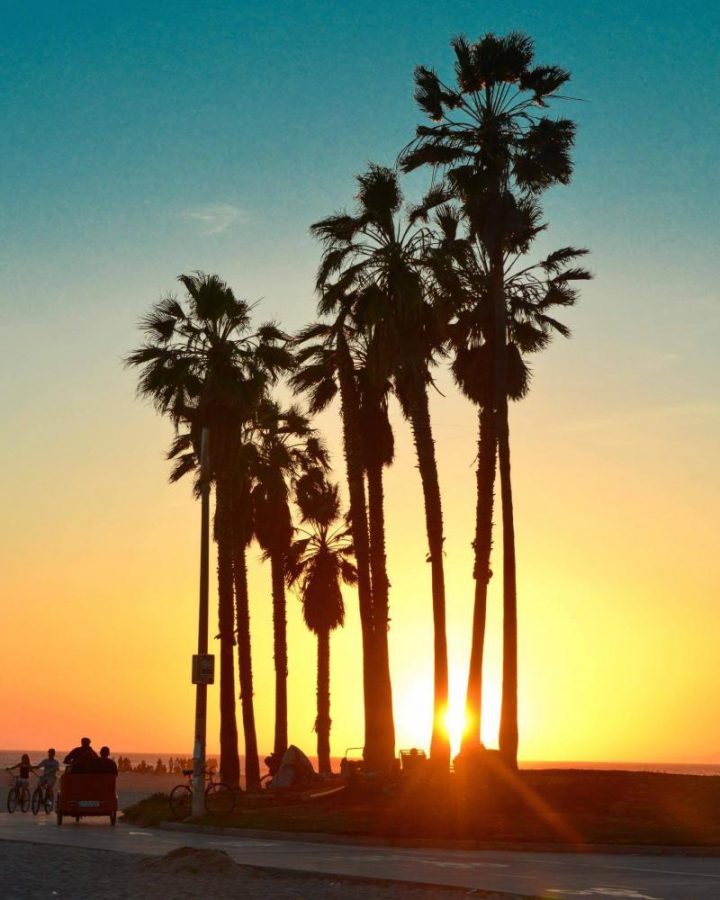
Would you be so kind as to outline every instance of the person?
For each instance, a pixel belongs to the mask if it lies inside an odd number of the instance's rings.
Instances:
[[[92,762],[99,757],[91,745],[91,738],[83,737],[79,746],[70,751],[64,759],[64,763],[71,766],[71,774],[80,774],[89,772],[92,768]]]
[[[118,774],[118,769],[116,764],[110,757],[110,752],[109,747],[103,746],[100,751],[100,755],[96,762],[95,771],[99,774]]]
[[[36,771],[41,769],[42,773],[39,780],[39,785],[45,784],[50,790],[54,789],[55,784],[60,765],[59,761],[56,758],[56,752],[54,748],[49,748],[47,757],[33,767]]]
[[[29,786],[30,771],[33,769],[28,754],[22,754],[20,761],[14,765],[6,767],[7,771],[12,772],[18,769],[18,773],[15,779],[15,787],[18,789]]]

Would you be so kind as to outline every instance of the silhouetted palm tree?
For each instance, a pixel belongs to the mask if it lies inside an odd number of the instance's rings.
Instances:
[[[307,394],[309,412],[313,414],[325,409],[339,393],[343,432],[343,444],[350,503],[350,518],[357,564],[359,605],[363,648],[363,682],[365,729],[364,755],[368,766],[375,770],[390,770],[394,756],[394,731],[391,688],[387,656],[377,652],[378,631],[375,627],[371,578],[367,499],[365,487],[365,455],[357,367],[351,351],[357,333],[343,310],[332,324],[313,324],[302,330],[296,338],[298,368],[290,380],[293,389]],[[387,641],[387,632],[383,627],[379,639]]]
[[[484,629],[487,587],[490,576],[491,532],[497,447],[493,409],[492,323],[492,297],[489,265],[480,245],[462,230],[462,222],[468,218],[460,211],[445,207],[438,211],[438,229],[442,237],[433,260],[434,273],[439,273],[440,289],[452,297],[455,313],[449,331],[454,357],[452,368],[456,380],[463,391],[479,408],[478,473],[478,498],[475,545],[476,571],[475,630]],[[529,265],[524,257],[533,238],[543,228],[540,209],[534,202],[527,202],[512,235],[506,241],[504,290],[507,306],[507,400],[518,400],[525,396],[529,388],[531,374],[525,356],[545,348],[555,332],[568,337],[569,330],[550,314],[554,307],[571,306],[577,297],[573,282],[589,278],[589,272],[573,264],[587,251],[564,247]],[[469,704],[466,739],[477,740],[479,722],[482,656],[482,640],[472,646],[470,688],[475,690]],[[514,547],[508,441],[501,454],[500,472],[504,506],[503,523],[503,543]]]
[[[570,152],[574,138],[574,124],[566,119],[552,119],[541,113],[569,79],[569,72],[554,66],[533,66],[534,49],[531,39],[515,32],[503,38],[489,33],[473,44],[461,36],[451,42],[455,53],[455,85],[447,85],[433,70],[420,66],[415,72],[417,102],[434,124],[417,127],[416,138],[401,155],[401,164],[407,172],[425,164],[445,169],[445,184],[435,189],[428,203],[443,203],[449,194],[462,197],[473,238],[479,242],[488,262],[492,320],[487,336],[490,348],[494,426],[502,468],[509,472],[507,398],[508,358],[507,349],[507,307],[505,295],[505,257],[509,234],[515,228],[524,197],[536,195],[556,183],[569,183],[572,170]],[[508,545],[504,550],[504,628],[503,695],[499,746],[508,764],[517,765],[517,679],[516,578],[513,527],[509,522],[506,531]],[[509,482],[502,488],[503,500],[510,501]],[[468,706],[475,702],[469,680]],[[512,513],[509,505],[503,506],[503,515]],[[474,644],[483,636],[473,633]]]
[[[138,393],[153,400],[158,411],[169,416],[186,440],[170,452],[179,458],[172,476],[176,478],[193,467],[195,457],[193,435],[205,426],[209,429],[211,470],[216,488],[215,536],[218,546],[219,636],[220,640],[221,771],[223,780],[233,785],[239,782],[238,744],[235,705],[233,650],[234,639],[233,602],[234,513],[237,501],[235,472],[242,424],[249,420],[271,381],[291,364],[288,352],[283,347],[284,337],[275,325],[267,324],[252,332],[249,304],[236,298],[230,288],[217,276],[198,273],[178,277],[187,291],[183,303],[171,296],[159,302],[141,323],[147,342],[128,356],[127,364],[141,366]]]
[[[297,529],[298,538],[293,542],[289,553],[286,578],[289,586],[297,586],[301,597],[306,626],[317,635],[317,714],[315,724],[317,736],[318,768],[321,774],[331,773],[330,752],[330,632],[344,623],[344,605],[340,587],[341,581],[349,585],[357,583],[357,571],[352,561],[353,551],[350,529],[341,523],[340,506],[337,486],[326,481],[321,470],[314,470],[301,477],[298,483],[296,497],[305,528]]]
[[[311,466],[327,467],[327,454],[310,423],[297,407],[282,409],[275,401],[265,400],[258,409],[254,423],[254,439],[257,452],[253,467],[252,501],[255,535],[271,566],[275,676],[275,730],[273,752],[280,760],[288,747],[287,702],[287,678],[288,672],[285,585],[285,566],[293,532],[290,498],[291,485]]]
[[[387,379],[391,378],[404,414],[411,424],[423,490],[432,584],[434,632],[434,712],[430,757],[441,766],[449,765],[450,749],[445,720],[448,696],[448,676],[443,559],[443,523],[440,493],[428,401],[428,387],[431,382],[430,368],[443,346],[440,308],[429,303],[424,291],[424,253],[428,239],[426,229],[415,227],[413,216],[402,217],[403,197],[395,171],[372,164],[367,172],[359,176],[356,214],[340,213],[316,223],[311,230],[325,244],[318,280],[321,293],[320,312],[334,315],[340,307],[349,310],[368,336],[365,380],[371,393],[377,394],[379,411],[386,402]],[[376,579],[373,571],[373,589],[375,594]]]

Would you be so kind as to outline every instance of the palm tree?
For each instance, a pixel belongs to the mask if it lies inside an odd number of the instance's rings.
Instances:
[[[242,423],[248,421],[270,382],[291,364],[282,333],[270,323],[252,332],[248,302],[236,298],[230,288],[218,276],[197,273],[178,277],[187,292],[182,303],[171,295],[159,302],[140,324],[147,341],[127,357],[127,364],[141,367],[138,393],[152,400],[160,412],[169,416],[184,439],[170,452],[179,458],[173,474],[176,478],[196,465],[193,436],[206,426],[209,432],[211,469],[216,491],[215,538],[218,545],[218,610],[220,647],[221,771],[223,780],[235,786],[239,781],[238,739],[235,715],[233,593],[234,527],[233,516],[237,501],[235,471]]]
[[[288,559],[286,579],[289,586],[297,586],[301,597],[306,626],[317,635],[317,713],[315,725],[317,736],[318,767],[321,774],[331,774],[330,751],[330,633],[336,628],[343,625],[345,611],[340,586],[341,581],[348,585],[357,584],[357,570],[352,561],[353,551],[350,529],[345,525],[340,525],[340,504],[337,486],[326,481],[321,470],[317,469],[302,476],[298,483],[296,497],[303,523],[308,527],[298,531],[299,536],[292,544]]]
[[[442,283],[439,289],[452,296],[455,312],[449,331],[454,354],[452,369],[458,385],[479,408],[478,475],[478,500],[476,522],[476,595],[475,612],[481,619],[475,625],[484,628],[488,581],[490,577],[491,533],[497,448],[493,411],[492,316],[490,269],[481,245],[459,230],[465,215],[460,211],[442,207],[438,213],[438,227],[443,237],[433,261],[434,270]],[[525,254],[533,238],[542,229],[541,212],[536,203],[526,203],[512,235],[506,240],[505,279],[504,289],[507,305],[507,400],[519,400],[528,393],[531,375],[526,356],[545,348],[555,332],[569,337],[569,330],[550,314],[553,308],[573,305],[577,295],[572,282],[589,278],[589,272],[573,264],[587,252],[569,247],[561,249],[536,262],[525,264]],[[468,706],[466,741],[478,740],[480,721],[472,715],[480,709],[483,641],[473,643],[469,684],[476,692]],[[506,555],[514,549],[512,502],[509,466],[509,445],[507,441],[500,453],[501,490],[503,501],[503,543]],[[513,571],[512,560],[505,559],[504,572]],[[513,651],[510,645],[505,656]]]
[[[415,73],[417,103],[434,124],[418,126],[415,140],[401,153],[401,165],[406,172],[427,165],[445,170],[445,183],[432,191],[427,203],[443,204],[450,196],[461,196],[471,232],[487,259],[491,322],[486,335],[491,363],[493,428],[505,481],[502,491],[507,546],[504,550],[504,622],[503,695],[499,747],[509,765],[517,765],[517,685],[516,572],[509,475],[509,447],[507,401],[508,359],[508,327],[505,288],[505,264],[509,237],[522,213],[523,198],[533,197],[554,184],[569,182],[572,170],[570,154],[574,139],[574,124],[566,119],[552,119],[537,111],[545,108],[571,76],[557,66],[533,66],[534,48],[531,39],[517,32],[502,38],[489,33],[473,44],[464,37],[454,38],[456,85],[447,85],[433,70],[420,66]],[[477,687],[469,682],[478,675],[471,671],[468,686],[468,707],[476,703]],[[484,637],[479,630],[473,632],[473,655],[478,656],[476,644]],[[473,627],[483,619],[476,607]],[[476,557],[475,573],[483,576]]]
[[[307,419],[295,405],[283,410],[274,400],[266,399],[258,408],[254,423],[254,437],[257,450],[253,468],[252,504],[254,520],[254,533],[271,565],[275,676],[275,730],[273,751],[278,759],[282,758],[288,746],[287,703],[287,678],[288,674],[285,581],[286,558],[291,544],[293,528],[289,499],[291,486],[310,466],[327,467],[327,453]]]
[[[289,381],[293,389],[307,394],[309,413],[316,414],[326,408],[339,393],[340,399],[343,435],[343,444],[350,503],[350,519],[357,565],[358,591],[363,649],[363,684],[365,729],[364,758],[370,769],[378,771],[390,771],[394,757],[394,729],[389,668],[382,664],[383,656],[377,652],[377,631],[375,627],[370,565],[370,548],[367,499],[365,484],[365,452],[362,439],[362,422],[356,362],[350,350],[357,334],[343,310],[332,324],[315,323],[302,330],[296,338],[298,368]],[[387,640],[386,629],[382,629],[381,639]]]
[[[320,312],[331,315],[343,308],[350,311],[360,327],[368,333],[366,382],[378,398],[376,405],[380,422],[387,389],[387,379],[391,379],[403,413],[411,424],[423,491],[432,588],[434,631],[434,710],[430,757],[441,767],[448,768],[451,751],[445,721],[448,697],[448,672],[443,555],[443,524],[441,500],[427,393],[431,380],[430,369],[443,344],[441,307],[428,302],[423,279],[427,231],[415,226],[415,216],[402,217],[403,196],[395,171],[372,164],[367,172],[359,176],[356,214],[338,213],[315,224],[311,231],[324,242],[323,258],[318,279],[321,295]],[[382,434],[380,427],[373,436]]]

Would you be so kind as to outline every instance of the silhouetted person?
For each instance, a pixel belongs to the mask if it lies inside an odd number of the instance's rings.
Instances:
[[[37,770],[42,770],[42,774],[40,778],[39,784],[46,784],[50,789],[54,788],[57,776],[61,765],[55,756],[56,752],[54,748],[49,748],[47,757],[34,767]]]
[[[110,757],[110,749],[106,746],[102,746],[100,752],[100,756],[95,762],[93,770],[99,774],[109,774],[118,775],[118,769],[116,764]]]
[[[98,758],[97,754],[91,746],[91,738],[83,737],[79,746],[70,751],[66,756],[64,760],[64,764],[71,764],[71,774],[86,774],[93,771],[93,761]]]

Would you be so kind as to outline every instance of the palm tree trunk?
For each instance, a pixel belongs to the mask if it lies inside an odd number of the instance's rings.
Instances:
[[[425,516],[431,574],[434,632],[434,686],[433,723],[430,748],[430,759],[440,769],[448,770],[450,761],[450,742],[445,719],[448,706],[448,663],[444,569],[444,541],[442,505],[426,385],[419,385],[412,393],[409,412],[424,497]]]
[[[234,572],[236,604],[236,622],[238,645],[238,658],[240,678],[240,694],[245,745],[245,772],[246,788],[250,790],[260,790],[260,775],[254,710],[249,601],[245,552],[245,547],[241,540],[236,540],[235,545]]]
[[[315,726],[317,737],[318,769],[320,774],[330,774],[331,770],[329,737],[331,725],[330,710],[330,632],[326,628],[317,633],[317,714]]]
[[[491,575],[490,562],[492,546],[492,521],[494,505],[494,490],[496,467],[496,442],[493,409],[487,405],[480,410],[478,418],[478,446],[476,516],[476,525],[474,543],[474,576],[475,584],[471,652],[466,699],[465,722],[462,745],[462,752],[471,752],[479,748],[482,722],[482,702],[483,668],[488,586]]]
[[[364,757],[370,769],[382,769],[391,766],[394,755],[394,746],[388,754],[386,747],[393,744],[393,733],[388,737],[383,723],[388,717],[381,709],[375,660],[375,648],[373,618],[373,601],[370,575],[368,526],[362,448],[360,441],[360,423],[359,404],[352,360],[344,336],[340,334],[337,341],[338,359],[338,373],[340,385],[343,431],[343,445],[348,483],[351,523],[358,575],[358,590],[363,648],[363,677],[365,732]],[[392,711],[390,707],[389,718],[392,726]]]
[[[492,270],[494,355],[493,367],[495,419],[500,469],[503,524],[503,674],[499,749],[506,763],[513,768],[517,768],[518,727],[517,716],[517,607],[514,526],[511,485],[507,388],[507,313],[504,280],[504,263],[502,246],[499,240],[493,254]]]
[[[271,555],[271,569],[273,609],[274,660],[275,668],[275,721],[274,752],[277,759],[281,759],[288,747],[287,677],[288,673],[286,603],[284,575],[285,558],[283,552],[275,550]]]
[[[238,785],[240,770],[239,764],[234,679],[233,573],[232,534],[232,518],[226,485],[218,481],[216,496],[215,534],[218,550],[217,572],[218,576],[218,625],[220,644],[220,772],[222,781],[232,786]]]
[[[503,531],[503,672],[501,712],[499,734],[499,749],[506,764],[517,769],[518,731],[518,659],[516,563],[514,521],[511,475],[508,410],[506,401],[504,421],[499,437],[499,465],[502,505]]]
[[[394,757],[394,724],[392,714],[392,690],[389,659],[388,635],[389,627],[389,583],[386,564],[383,476],[382,465],[372,464],[367,467],[370,544],[370,563],[372,583],[373,609],[373,620],[375,647],[375,661],[379,695],[382,732],[382,752],[391,762]],[[389,710],[389,722],[384,718]]]

